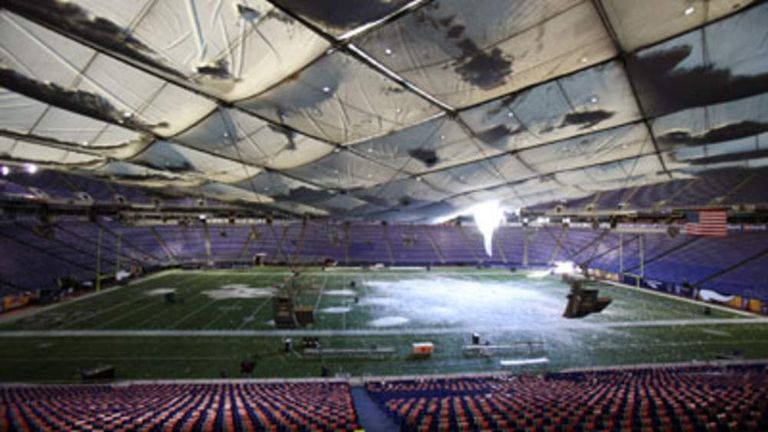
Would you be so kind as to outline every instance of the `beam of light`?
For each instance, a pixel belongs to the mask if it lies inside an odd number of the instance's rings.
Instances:
[[[504,220],[504,213],[496,201],[482,203],[475,206],[470,210],[472,214],[479,230],[482,234],[484,238],[484,246],[486,253],[489,257],[493,257],[492,241],[494,232],[501,224]]]

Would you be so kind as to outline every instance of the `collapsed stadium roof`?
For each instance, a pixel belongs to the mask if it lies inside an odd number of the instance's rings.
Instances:
[[[133,184],[264,205],[298,214],[380,220],[422,221],[453,213],[492,198],[508,210],[615,189],[686,178],[722,168],[755,169],[768,163],[768,3],[741,0],[591,0],[367,0],[240,0],[208,1],[136,0],[112,1],[4,0],[0,14],[0,159],[10,163],[29,163]]]

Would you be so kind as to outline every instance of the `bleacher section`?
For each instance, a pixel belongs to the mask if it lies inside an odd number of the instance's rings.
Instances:
[[[764,364],[721,367],[678,367],[559,373],[542,376],[525,376],[443,379],[428,379],[370,382],[366,385],[368,391],[405,431],[522,430],[553,431],[582,431],[605,430],[640,431],[660,430],[681,431],[768,431],[768,370]]]
[[[340,431],[357,429],[357,418],[347,383],[337,382],[288,382],[284,383],[158,384],[19,387],[0,387],[0,431],[68,430],[153,431],[162,430],[246,431],[253,430],[292,431]]]

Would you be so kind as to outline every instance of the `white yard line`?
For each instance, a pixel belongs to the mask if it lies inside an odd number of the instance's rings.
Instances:
[[[268,297],[254,310],[252,315],[254,318],[254,322],[260,310],[266,305],[266,304],[271,302],[273,298],[269,297]],[[252,321],[243,321],[237,328],[238,330],[242,329],[245,325],[250,323]]]
[[[315,303],[315,310],[317,310],[321,301],[324,290],[328,280],[328,275],[326,274],[325,273],[324,277],[319,294]]]
[[[213,299],[206,303],[202,306],[194,310],[181,318],[172,324],[167,327],[172,328],[176,328],[180,324],[184,322],[193,316],[197,314],[211,306],[217,299]]]
[[[752,313],[736,309],[710,303],[706,303],[701,301],[696,300],[644,288],[640,288],[622,283],[611,281],[599,281],[606,284],[617,287],[622,288],[657,296],[664,298],[701,306],[706,306],[726,312],[752,318],[756,320],[764,320],[768,321],[768,319]]]
[[[390,328],[386,329],[358,329],[338,330],[330,329],[264,330],[30,330],[0,331],[0,338],[47,337],[189,337],[193,336],[228,337],[274,337],[293,336],[297,337],[306,336],[384,336],[462,334],[468,331],[463,328],[427,328],[415,329]],[[566,328],[573,329],[580,329],[647,328],[687,326],[734,325],[764,325],[768,324],[767,320],[731,318],[733,319],[698,319],[676,320],[632,321],[605,323],[591,323],[583,325],[575,324]],[[496,327],[478,328],[477,331],[519,331],[520,327]]]
[[[147,303],[147,304],[137,308],[131,309],[128,313],[118,315],[113,318],[106,321],[101,322],[97,325],[93,327],[97,328],[103,328],[109,324],[113,322],[119,321],[126,317],[144,310],[150,307],[156,305],[153,303]]]

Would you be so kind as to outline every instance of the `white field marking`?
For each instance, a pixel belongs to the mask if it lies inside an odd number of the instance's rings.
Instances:
[[[717,336],[732,337],[732,334],[729,333],[724,331],[713,329],[703,328],[705,329],[701,329],[701,332],[708,334]]]
[[[321,300],[326,284],[327,286],[328,276],[327,274],[324,276],[320,291],[316,300],[315,305],[315,309],[317,310],[321,301]]]
[[[98,328],[105,328],[109,324],[113,322],[119,321],[124,318],[131,315],[144,310],[152,306],[156,305],[153,303],[148,303],[140,307],[135,308],[125,314],[118,315],[113,318],[106,321],[101,322],[97,325],[93,327]]]
[[[145,296],[158,296],[167,294],[174,293],[176,292],[176,288],[156,288],[151,290],[143,292]]]
[[[375,319],[369,322],[368,325],[376,328],[387,327],[399,326],[407,323],[410,321],[408,318],[396,316],[392,316],[390,317],[386,317]]]
[[[599,281],[609,285],[632,290],[662,297],[700,306],[706,306],[736,315],[746,316],[754,319],[768,321],[768,318],[758,316],[752,313],[719,305],[707,303],[683,297],[648,289],[644,288],[640,288],[633,286],[611,281]]]
[[[327,296],[342,297],[352,297],[358,294],[354,291],[349,289],[333,289],[335,290],[330,290],[325,293]]]
[[[329,329],[265,330],[14,330],[0,331],[0,338],[47,337],[190,337],[194,336],[227,337],[273,337],[290,336],[294,337],[309,336],[375,336],[404,335],[404,329],[369,329],[339,330]],[[734,319],[700,319],[678,320],[634,321],[607,323],[592,323],[587,326],[581,326],[575,323],[567,328],[591,330],[597,328],[644,328],[688,326],[693,327],[716,325],[766,325],[766,320],[732,318]],[[467,328],[410,328],[405,333],[411,335],[467,334]],[[473,329],[480,332],[511,332],[519,330],[519,327],[494,326]]]
[[[331,306],[333,307],[329,307],[318,310],[317,311],[321,313],[334,314],[345,314],[351,310],[349,307],[343,306]]]
[[[177,326],[190,318],[205,309],[211,306],[216,301],[215,299],[209,301],[203,305],[184,316],[169,326],[171,328],[177,328]]]
[[[368,285],[367,279],[362,275],[360,275],[360,276],[362,283],[363,288],[365,292],[365,297],[370,297],[370,291]]]
[[[222,288],[202,291],[201,294],[207,296],[211,299],[216,300],[244,299],[267,298],[273,297],[276,292],[276,289],[272,287],[246,287],[228,288],[220,287]]]
[[[271,302],[273,298],[267,298],[254,310],[251,316],[253,317],[255,322],[257,316],[260,311],[266,304]],[[245,321],[245,318],[242,323],[237,327],[238,330],[242,329],[245,325],[249,323],[249,321]]]
[[[95,297],[104,294],[123,288],[147,281],[176,272],[174,270],[165,270],[143,277],[129,281],[127,285],[123,286],[119,285],[86,294],[70,299],[64,301],[41,307],[32,309],[22,313],[21,311],[10,315],[11,316],[0,316],[0,324],[15,321],[19,319],[32,316],[55,309],[59,307]]]

